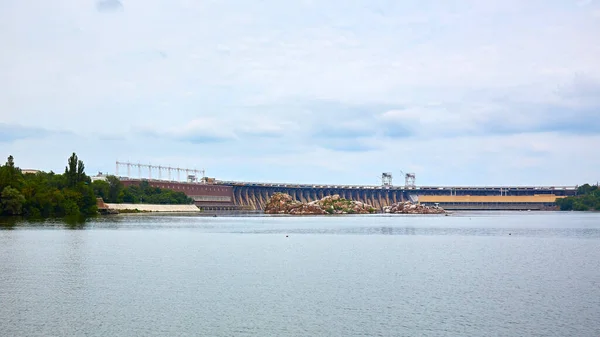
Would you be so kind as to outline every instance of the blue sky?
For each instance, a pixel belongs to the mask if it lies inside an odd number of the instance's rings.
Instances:
[[[371,1],[112,0],[92,1],[58,0],[0,0],[0,156],[13,155],[20,167],[62,171],[71,151],[85,161],[88,173],[115,172],[115,160],[204,169],[209,176],[227,180],[376,184],[382,172],[393,172],[398,182],[402,172],[415,172],[418,184],[463,185],[504,184],[573,185],[600,179],[600,1],[537,0]]]

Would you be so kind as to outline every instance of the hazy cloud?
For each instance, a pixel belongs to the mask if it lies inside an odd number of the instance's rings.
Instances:
[[[336,151],[349,152],[363,152],[376,150],[381,148],[381,147],[361,139],[349,140],[344,140],[336,139],[321,143],[321,147],[327,149]]]
[[[52,131],[41,128],[31,127],[19,125],[12,124],[0,123],[0,142],[11,142],[19,140],[28,139],[39,139],[43,138],[52,134],[57,134],[61,132]]]
[[[583,75],[575,75],[573,81],[562,87],[557,91],[560,97],[566,100],[565,104],[574,105],[578,107],[590,107],[598,109],[600,108],[600,79],[595,78]]]
[[[285,123],[273,122],[259,118],[249,119],[248,118],[236,119],[208,117],[200,117],[175,127],[166,128],[157,126],[147,126],[136,130],[139,134],[152,137],[167,138],[172,140],[195,143],[207,143],[240,140],[243,141],[249,138],[274,138],[281,137],[286,131],[286,127]],[[293,133],[293,128],[288,125],[287,130]]]
[[[355,121],[344,121],[318,124],[312,127],[314,137],[321,138],[355,139],[358,138],[377,136],[377,125],[371,121],[363,121],[357,120]]]
[[[104,12],[102,13],[110,12],[114,12],[123,10],[123,6],[121,2],[118,0],[100,0],[96,2],[96,7],[99,12]]]

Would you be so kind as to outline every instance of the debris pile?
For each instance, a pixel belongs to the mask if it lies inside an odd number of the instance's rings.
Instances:
[[[328,196],[318,200],[307,203],[303,203],[293,199],[290,195],[282,193],[275,193],[268,202],[265,208],[264,212],[268,214],[281,214],[304,215],[339,214],[366,214],[375,213],[376,209],[372,206],[358,201],[349,200],[342,198],[338,195]]]
[[[406,201],[402,202],[395,203],[390,206],[383,207],[383,211],[386,213],[401,214],[443,214],[447,212],[443,208],[436,206],[431,207],[419,204],[414,204],[410,201]]]
[[[376,209],[372,206],[368,204],[363,203],[359,201],[354,201],[342,198],[337,194],[332,196],[328,196],[316,201],[309,203],[309,205],[314,205],[319,207],[325,211],[330,214],[368,214],[375,213]]]
[[[301,203],[293,199],[290,195],[282,193],[275,193],[269,200],[265,208],[265,213],[272,214],[286,214],[291,208],[298,207]]]

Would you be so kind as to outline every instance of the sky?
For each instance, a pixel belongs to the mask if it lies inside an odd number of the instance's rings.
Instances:
[[[87,174],[115,173],[115,160],[205,170],[208,176],[223,180],[339,184],[380,184],[381,172],[392,172],[395,185],[403,184],[403,173],[416,173],[416,185],[575,185],[600,181],[600,1],[552,0],[410,0],[332,0],[258,1],[236,0],[0,0],[0,156],[13,155],[18,167],[62,172],[72,151],[85,162]]]

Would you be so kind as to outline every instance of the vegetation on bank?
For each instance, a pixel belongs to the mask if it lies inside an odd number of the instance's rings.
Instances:
[[[90,216],[98,214],[96,198],[103,198],[105,202],[118,203],[190,204],[194,201],[182,192],[178,192],[150,187],[146,181],[137,186],[124,187],[117,177],[109,176],[106,181],[98,180],[92,183],[90,177],[85,174],[85,165],[74,153],[69,157],[63,175],[52,172],[40,172],[23,174],[20,168],[15,165],[13,156],[9,156],[7,162],[0,167],[0,215],[9,216],[20,215],[32,218],[37,218],[75,216]]]
[[[355,214],[356,212],[355,207],[357,202],[342,198],[336,199],[338,198],[327,198],[321,199],[319,205],[329,214],[339,213],[350,214]],[[368,213],[375,213],[376,209],[370,205],[366,205]]]
[[[0,215],[24,215],[30,217],[88,216],[97,214],[96,198],[90,185],[91,180],[85,173],[85,165],[80,161],[74,152],[69,159],[64,174],[57,174],[53,172],[39,172],[35,174],[23,174],[20,169],[15,165],[13,156],[9,156],[6,164],[0,167]]]
[[[155,187],[151,187],[147,181],[143,181],[137,186],[132,186],[124,187],[117,177],[113,176],[108,176],[106,181],[101,180],[97,180],[92,183],[93,190],[96,196],[103,199],[106,203],[128,203],[137,204],[141,203],[150,204],[192,204],[193,200],[184,193]]]
[[[598,186],[594,186],[587,184],[580,186],[577,190],[577,195],[569,197],[557,199],[556,203],[561,210],[566,211],[568,210],[583,211],[595,210],[600,211],[600,190]]]
[[[149,211],[140,210],[136,208],[137,209],[123,209],[118,211],[119,214],[126,214],[135,213],[133,214],[140,213],[151,213],[153,212]]]

